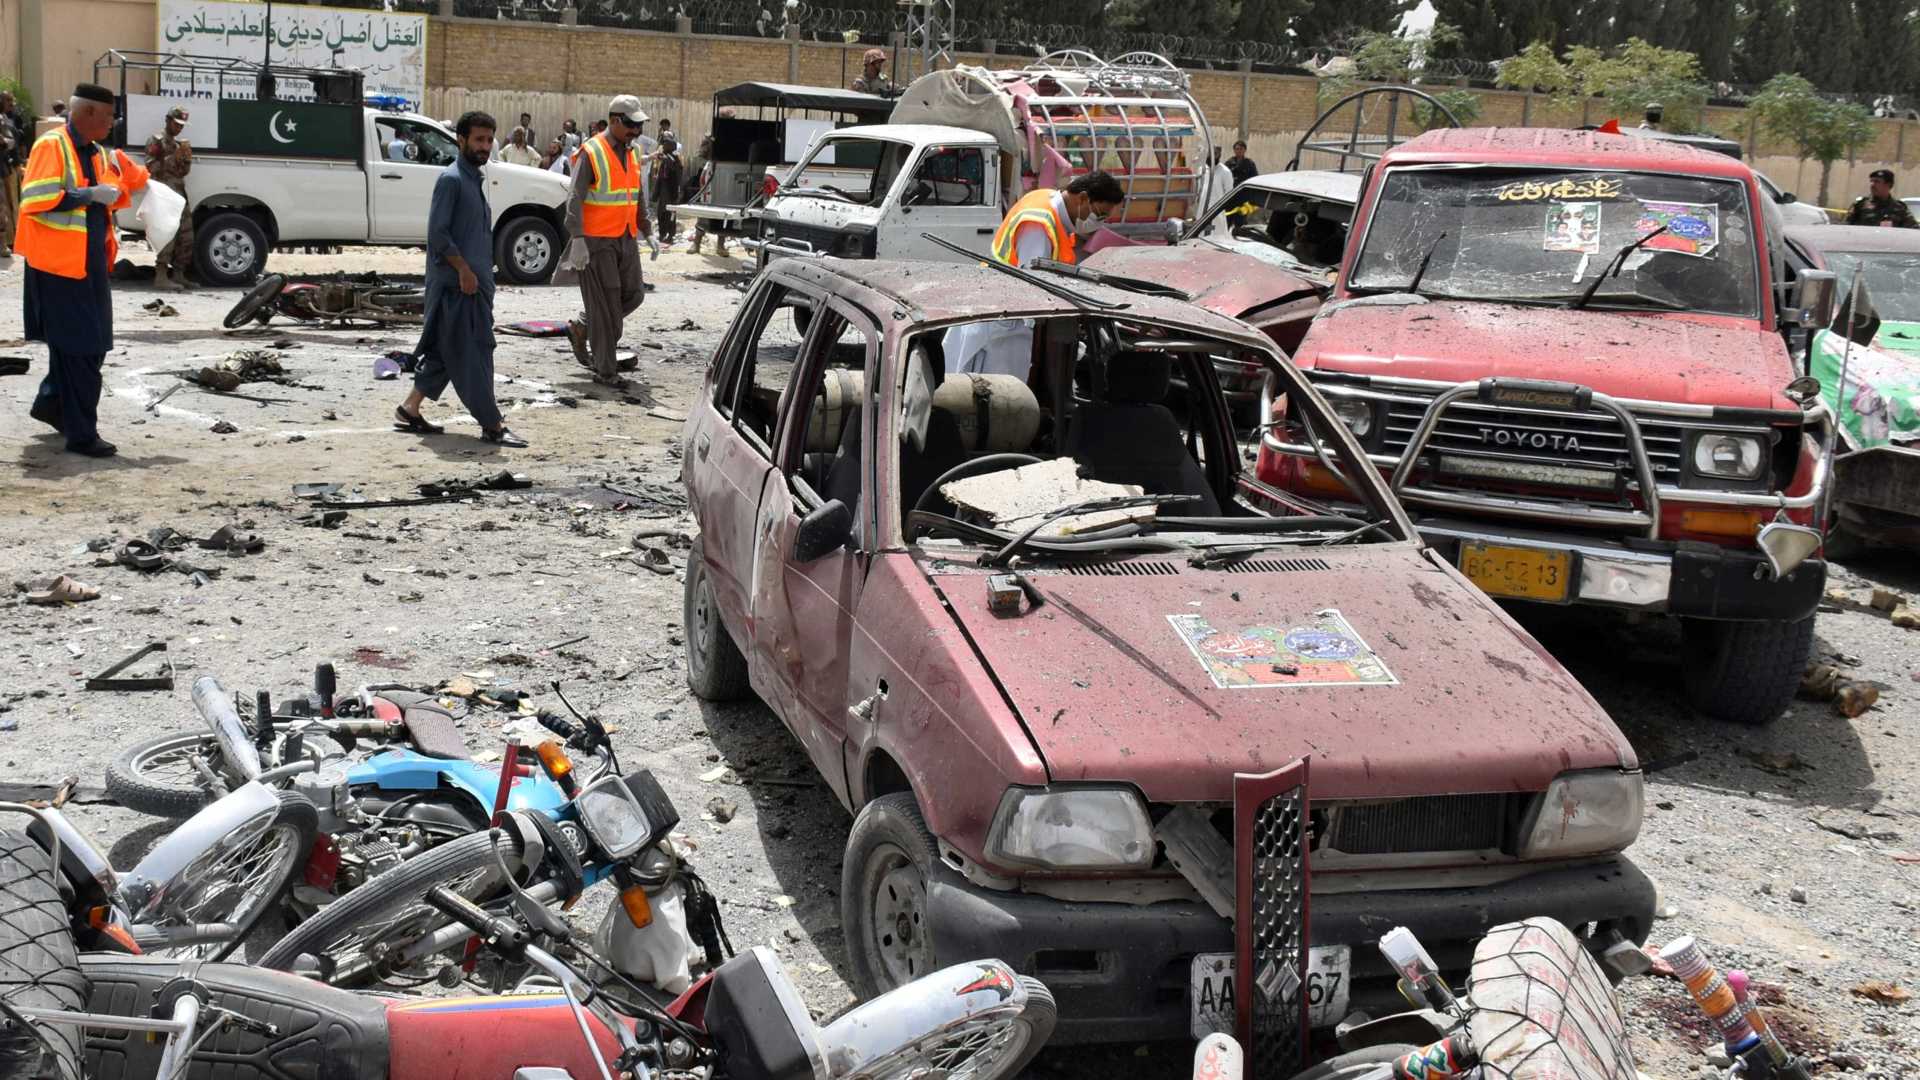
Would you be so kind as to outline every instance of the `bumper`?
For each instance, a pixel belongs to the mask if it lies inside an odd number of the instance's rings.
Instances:
[[[929,906],[941,965],[991,955],[1043,980],[1055,994],[1061,1014],[1055,1042],[1071,1043],[1189,1039],[1189,961],[1196,953],[1233,951],[1233,926],[1201,903],[1071,903],[1033,895],[990,891],[946,879],[930,885]],[[1654,885],[1623,855],[1575,867],[1557,868],[1488,887],[1390,891],[1312,896],[1311,940],[1314,945],[1354,945],[1351,1007],[1376,1013],[1404,1009],[1393,974],[1371,944],[1397,924],[1411,927],[1448,976],[1464,976],[1476,941],[1492,926],[1536,915],[1550,915],[1573,927],[1595,922],[1638,943],[1647,939],[1654,913]]]
[[[1731,550],[1708,544],[1578,538],[1548,531],[1445,519],[1420,520],[1422,538],[1456,565],[1462,541],[1476,541],[1566,553],[1571,557],[1570,603],[1733,621],[1797,621],[1813,614],[1825,588],[1826,564],[1819,560],[1807,560],[1780,580],[1770,580],[1763,572],[1767,564],[1758,551]]]

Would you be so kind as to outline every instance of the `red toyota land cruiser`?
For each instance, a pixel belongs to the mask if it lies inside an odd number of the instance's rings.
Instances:
[[[1781,327],[1779,230],[1749,168],[1736,159],[1671,143],[1601,132],[1485,128],[1434,131],[1388,151],[1370,171],[1334,297],[1319,313],[1294,357],[1415,515],[1421,534],[1487,593],[1506,600],[1601,606],[1681,618],[1685,691],[1696,710],[1723,719],[1764,724],[1785,710],[1811,651],[1815,607],[1824,587],[1825,562],[1768,559],[1761,529],[1809,519],[1827,482],[1826,410],[1799,390]],[[1276,394],[1257,463],[1259,481],[1297,496],[1351,498],[1310,429]]]

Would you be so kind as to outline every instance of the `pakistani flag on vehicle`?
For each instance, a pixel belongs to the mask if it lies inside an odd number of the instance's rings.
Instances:
[[[351,105],[327,105],[280,101],[221,100],[218,104],[219,147],[222,152],[301,157],[354,158],[359,154],[361,108]]]

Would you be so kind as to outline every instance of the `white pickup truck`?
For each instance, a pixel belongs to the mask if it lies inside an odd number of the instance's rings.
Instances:
[[[457,139],[444,125],[423,115],[352,105],[222,100],[190,102],[194,115],[187,135],[195,158],[186,182],[195,228],[194,266],[203,280],[214,285],[242,285],[260,276],[274,247],[299,244],[425,245],[431,194],[439,173],[457,156]],[[565,177],[534,168],[494,162],[485,167],[487,193],[494,218],[494,257],[499,277],[512,284],[540,284],[550,279],[563,251],[563,222],[570,187]],[[136,154],[175,99],[134,95],[127,99],[129,153]],[[123,229],[140,230],[131,207],[117,218]]]

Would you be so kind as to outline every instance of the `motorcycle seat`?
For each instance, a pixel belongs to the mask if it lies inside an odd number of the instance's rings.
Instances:
[[[451,714],[437,705],[429,703],[407,707],[402,716],[413,748],[425,757],[447,760],[467,760],[470,756],[466,743]]]

